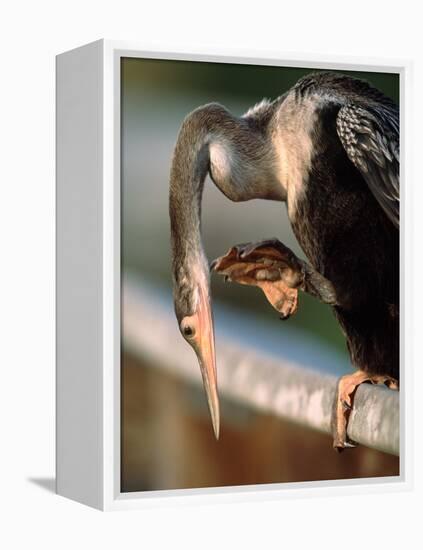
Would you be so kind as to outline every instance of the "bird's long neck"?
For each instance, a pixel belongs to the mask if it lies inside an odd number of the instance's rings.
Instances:
[[[184,122],[179,133],[173,156],[170,178],[169,201],[169,208],[171,224],[171,233],[173,250],[184,255],[197,252],[201,249],[201,233],[200,229],[201,217],[201,201],[204,183],[209,167],[209,154],[206,137],[207,132],[191,114]]]
[[[190,113],[182,124],[174,151],[170,179],[170,200],[169,204],[171,224],[173,258],[178,260],[179,265],[189,262],[200,265],[205,260],[201,238],[201,201],[205,178],[209,172],[213,181],[229,199],[237,202],[257,198],[281,200],[273,182],[273,157],[265,138],[250,127],[247,120],[235,117],[219,104],[209,104]]]

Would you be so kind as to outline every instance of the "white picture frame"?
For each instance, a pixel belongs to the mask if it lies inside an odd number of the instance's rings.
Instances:
[[[152,47],[130,43],[100,40],[57,56],[57,457],[57,493],[100,510],[115,510],[168,504],[235,501],[249,499],[269,499],[406,490],[412,485],[412,383],[411,342],[403,334],[411,332],[410,298],[411,256],[410,243],[411,179],[407,145],[410,134],[411,89],[410,84],[412,68],[409,61],[296,55],[270,51],[265,58],[257,58],[253,52],[224,51],[176,51],[170,46]],[[248,64],[387,72],[400,74],[401,166],[401,411],[400,475],[396,478],[379,478],[182,490],[121,493],[120,485],[120,299],[120,62],[123,57],[205,61]]]

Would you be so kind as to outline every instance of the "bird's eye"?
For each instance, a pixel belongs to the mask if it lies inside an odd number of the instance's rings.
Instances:
[[[185,325],[183,329],[184,336],[189,337],[193,336],[194,335],[194,331],[193,327],[189,325]]]

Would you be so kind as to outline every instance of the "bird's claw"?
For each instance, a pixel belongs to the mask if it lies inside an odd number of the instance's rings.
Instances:
[[[352,441],[351,439],[347,438],[346,440],[340,441],[342,440],[336,441],[334,441],[333,448],[339,453],[343,452],[345,449],[354,448],[358,446],[358,444],[357,443]]]
[[[342,400],[342,405],[345,411],[346,410],[352,410],[352,405],[345,400]]]
[[[399,389],[398,381],[387,375],[373,375],[361,370],[355,372],[339,378],[332,416],[332,430],[334,439],[333,444],[334,449],[340,452],[347,448],[352,448],[359,445],[348,437],[347,433],[348,423],[350,415],[353,409],[354,397],[356,391],[359,385],[366,382],[374,384],[384,384],[393,389]]]
[[[276,239],[269,239],[260,242],[241,244],[234,246],[224,255],[211,262],[210,266],[211,270],[224,276],[226,281],[233,281],[242,284],[260,287],[273,307],[281,314],[280,318],[284,320],[296,312],[298,305],[298,291],[304,276],[301,264],[292,251]]]

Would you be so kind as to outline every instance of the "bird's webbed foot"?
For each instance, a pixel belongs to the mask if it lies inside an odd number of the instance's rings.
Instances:
[[[269,302],[280,314],[282,319],[286,319],[297,311],[298,303],[298,289],[303,286],[305,273],[303,264],[292,251],[276,239],[268,239],[260,242],[236,245],[229,250],[225,255],[218,258],[212,262],[211,269],[219,274],[224,275],[226,280],[233,281],[246,285],[256,286],[261,288]]]
[[[365,382],[376,384],[384,384],[391,389],[398,390],[400,385],[397,380],[387,375],[373,375],[361,370],[354,372],[354,373],[342,376],[339,380],[333,409],[332,420],[333,448],[339,452],[343,451],[344,449],[357,446],[357,443],[351,440],[347,435],[348,421],[353,407],[354,395],[359,385]]]

